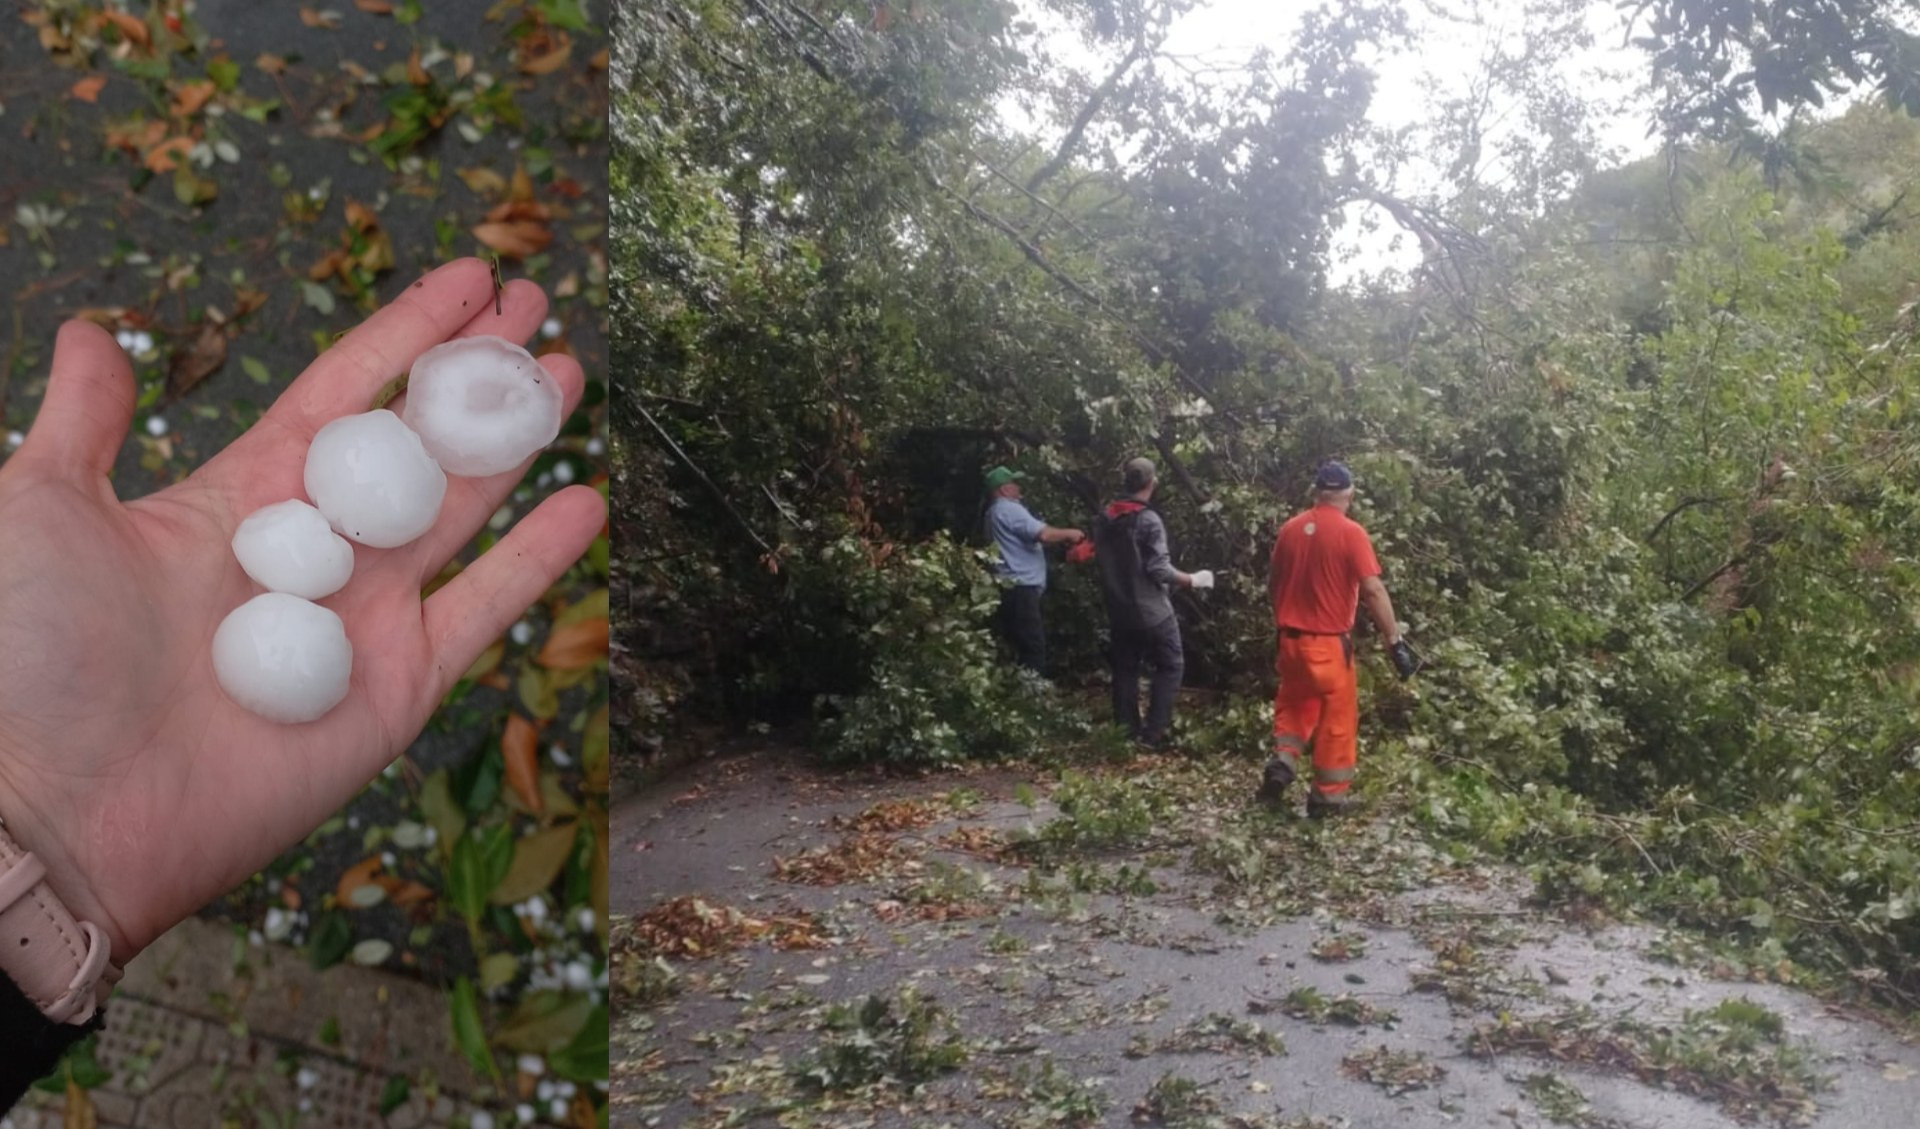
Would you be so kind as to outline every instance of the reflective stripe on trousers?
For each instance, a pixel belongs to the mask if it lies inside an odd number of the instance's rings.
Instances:
[[[1280,684],[1275,703],[1274,756],[1295,763],[1310,744],[1313,764],[1312,798],[1324,803],[1344,803],[1354,778],[1357,755],[1357,678],[1351,659],[1350,641],[1340,636],[1307,635],[1281,637],[1277,662]]]

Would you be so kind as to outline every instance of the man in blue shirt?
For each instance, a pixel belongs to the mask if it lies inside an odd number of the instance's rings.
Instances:
[[[986,477],[986,489],[993,499],[987,513],[987,526],[1000,550],[999,575],[1012,582],[1002,595],[999,624],[1013,644],[1018,664],[1044,676],[1046,646],[1039,602],[1046,585],[1047,568],[1043,545],[1080,543],[1086,535],[1079,529],[1051,527],[1034,516],[1021,502],[1023,476],[1001,465],[992,469]]]

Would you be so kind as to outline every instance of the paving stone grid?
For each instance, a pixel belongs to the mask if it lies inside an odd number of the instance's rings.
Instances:
[[[348,965],[316,973],[298,951],[279,946],[246,946],[238,951],[230,926],[191,920],[164,937],[133,963],[112,1002],[96,1059],[114,1077],[90,1093],[99,1129],[205,1129],[222,1126],[298,1126],[316,1129],[407,1129],[466,1124],[483,1109],[486,1087],[451,1045],[444,995],[418,981]],[[0,1129],[67,1129],[64,1097],[34,1093],[0,1121]],[[410,1079],[410,1097],[385,1117],[378,1113],[382,1095],[396,1074]]]

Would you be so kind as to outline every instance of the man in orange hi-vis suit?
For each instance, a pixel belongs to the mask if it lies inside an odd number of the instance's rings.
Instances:
[[[1357,753],[1358,700],[1351,631],[1362,601],[1387,643],[1397,672],[1404,680],[1418,670],[1418,660],[1400,634],[1390,598],[1380,578],[1380,568],[1366,531],[1347,515],[1354,494],[1351,470],[1337,461],[1322,465],[1315,479],[1315,505],[1282,525],[1270,561],[1269,590],[1280,639],[1277,662],[1280,684],[1276,698],[1273,746],[1257,799],[1277,808],[1298,772],[1299,761],[1311,744],[1313,775],[1307,814],[1317,817],[1350,811]]]

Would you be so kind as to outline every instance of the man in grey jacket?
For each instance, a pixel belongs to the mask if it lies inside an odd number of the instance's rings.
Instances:
[[[1172,587],[1211,589],[1215,580],[1211,571],[1181,572],[1171,565],[1163,518],[1147,506],[1157,483],[1154,463],[1137,457],[1125,465],[1123,483],[1125,495],[1111,503],[1097,520],[1093,540],[1111,628],[1112,697],[1116,723],[1129,731],[1137,742],[1153,749],[1164,746],[1171,723],[1174,700],[1185,667],[1179,626],[1168,594]],[[1143,664],[1153,668],[1149,704],[1144,724],[1139,713],[1139,682]]]

